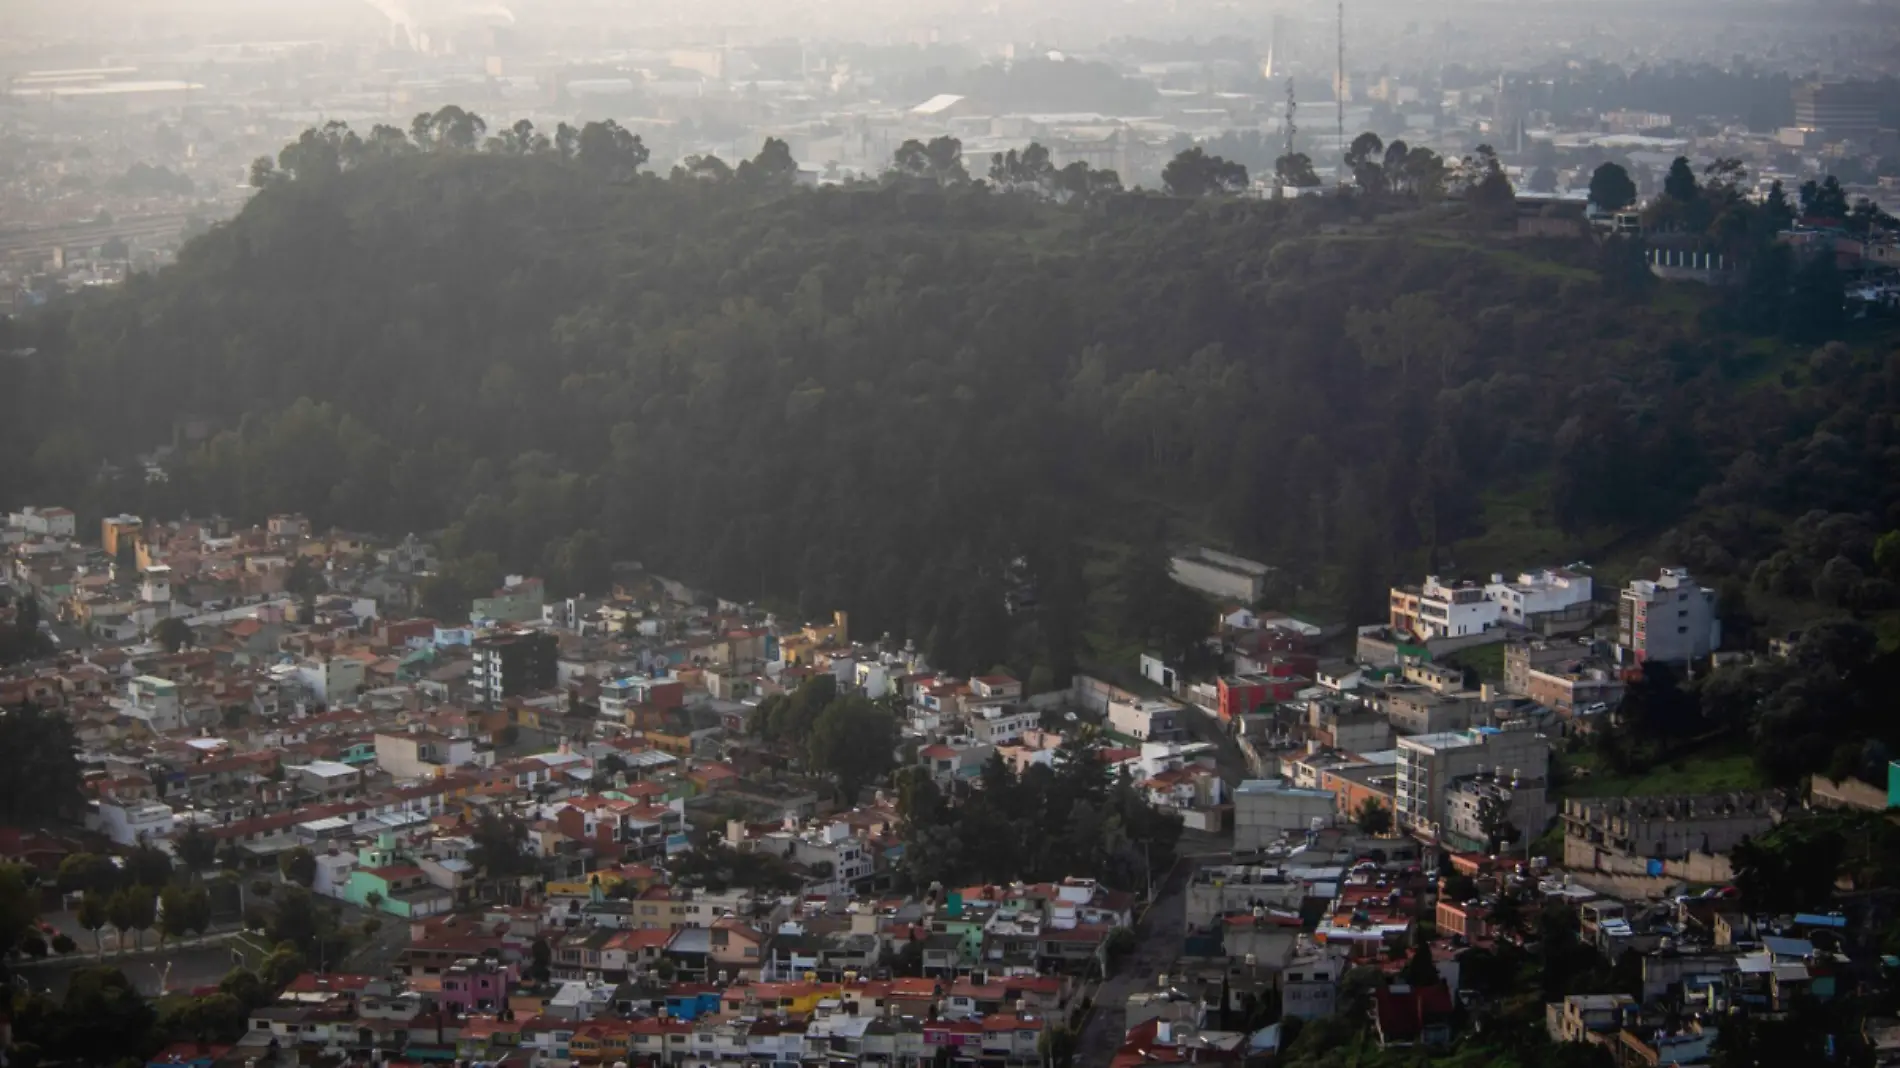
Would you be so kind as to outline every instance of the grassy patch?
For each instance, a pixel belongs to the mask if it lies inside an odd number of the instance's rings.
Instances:
[[[1707,304],[1707,287],[1686,283],[1674,283],[1664,282],[1653,289],[1650,304],[1651,309],[1666,317],[1690,319],[1699,314]]]
[[[1487,489],[1481,496],[1483,533],[1460,541],[1453,546],[1451,555],[1459,571],[1468,575],[1498,570],[1516,571],[1540,561],[1563,562],[1574,558],[1573,543],[1550,519],[1544,505],[1548,495],[1541,479],[1508,491]]]
[[[1624,797],[1714,793],[1763,789],[1767,786],[1756,767],[1751,753],[1737,747],[1725,747],[1702,753],[1686,755],[1638,774],[1618,776],[1594,770],[1594,761],[1585,754],[1566,754],[1561,758],[1572,776],[1560,791],[1564,797]]]
[[[1546,857],[1557,863],[1561,863],[1563,852],[1564,826],[1561,820],[1554,820],[1542,833],[1533,840],[1529,849],[1530,855]]]
[[[1800,350],[1776,338],[1754,338],[1743,346],[1736,357],[1728,361],[1723,368],[1724,373],[1736,382],[1739,388],[1746,390],[1768,385],[1779,386],[1782,372],[1793,368],[1799,377],[1805,381],[1805,372],[1799,365]]]
[[[1585,268],[1566,265],[1513,250],[1504,249],[1449,237],[1419,234],[1412,237],[1413,242],[1424,246],[1479,253],[1518,273],[1556,278],[1595,281],[1597,273]]]
[[[1489,644],[1472,647],[1453,652],[1444,659],[1447,663],[1475,672],[1481,680],[1489,682],[1502,681],[1504,674],[1505,642],[1495,642]]]
[[[1869,620],[1878,638],[1879,648],[1886,652],[1900,651],[1900,611],[1889,610],[1874,616]]]

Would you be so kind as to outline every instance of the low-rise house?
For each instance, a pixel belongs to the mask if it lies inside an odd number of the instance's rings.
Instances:
[[[468,959],[456,963],[441,975],[438,999],[444,1006],[453,1008],[460,1014],[485,1013],[505,1007],[507,992],[517,977],[515,967],[490,959]]]
[[[989,704],[973,708],[968,718],[970,733],[979,742],[992,747],[1016,743],[1021,740],[1025,732],[1035,729],[1040,724],[1040,712],[1025,705]]]
[[[1636,1004],[1634,998],[1624,994],[1569,995],[1560,1001],[1546,1004],[1546,1029],[1552,1042],[1566,1043],[1585,1042],[1609,1047],[1616,1043]]]
[[[1186,731],[1180,720],[1181,707],[1173,702],[1135,697],[1131,695],[1127,698],[1114,698],[1109,701],[1107,715],[1109,728],[1116,733],[1134,739],[1137,743],[1174,741],[1186,735]]]
[[[1374,1029],[1382,1047],[1407,1046],[1443,1047],[1451,1042],[1454,1005],[1449,988],[1441,983],[1418,988],[1397,984],[1374,992]]]
[[[995,750],[991,745],[968,739],[935,743],[921,748],[918,754],[919,762],[937,782],[944,783],[974,780],[979,777],[983,766]]]
[[[1233,796],[1235,837],[1234,849],[1239,852],[1259,850],[1281,841],[1290,833],[1301,833],[1333,824],[1337,816],[1336,798],[1331,792],[1296,788],[1281,779],[1246,780],[1235,788]]]
[[[1293,957],[1285,961],[1281,968],[1281,985],[1284,1015],[1308,1020],[1330,1017],[1336,1012],[1338,987],[1343,971],[1343,961],[1335,955],[1298,950]]]
[[[364,846],[358,853],[358,863],[349,873],[341,897],[361,907],[379,909],[404,918],[424,917],[448,911],[454,905],[454,894],[431,883],[427,872],[399,852],[394,834],[386,832],[379,835],[374,844]]]
[[[359,768],[335,761],[319,760],[300,765],[285,765],[284,770],[289,781],[307,797],[323,802],[353,798],[362,787],[362,773]]]
[[[1692,1023],[1687,1030],[1675,1032],[1649,1026],[1641,1029],[1626,1028],[1617,1035],[1614,1049],[1619,1064],[1635,1068],[1696,1068],[1713,1063],[1715,1045],[1720,1036],[1720,1028]]]

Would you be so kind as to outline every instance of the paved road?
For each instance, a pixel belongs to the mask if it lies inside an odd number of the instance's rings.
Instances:
[[[103,962],[87,957],[50,958],[45,962],[16,964],[16,974],[33,988],[48,991],[55,997],[63,996],[74,972],[86,968],[102,966],[119,969],[142,994],[154,997],[161,993],[161,983],[172,992],[187,991],[198,987],[215,986],[233,967],[232,949],[227,945],[200,945],[154,953],[132,954],[120,959],[109,955]]]
[[[1215,755],[1218,768],[1224,781],[1230,786],[1253,776],[1244,752],[1235,739],[1215,717],[1192,705],[1186,705],[1177,718],[1194,736],[1196,741],[1209,743],[1215,746]]]
[[[1126,1033],[1124,1008],[1128,996],[1153,984],[1155,975],[1167,970],[1180,955],[1185,933],[1185,889],[1189,875],[1198,862],[1188,857],[1172,871],[1152,906],[1137,927],[1137,949],[1123,960],[1115,972],[1104,979],[1094,994],[1094,1008],[1081,1037],[1075,1063],[1082,1065],[1109,1064]]]
[[[142,932],[126,932],[122,942],[119,932],[109,926],[101,928],[96,935],[80,925],[75,912],[69,910],[41,913],[40,920],[72,938],[81,954],[94,955],[101,951],[109,958],[125,953],[158,947],[161,940],[160,932],[156,928]],[[182,940],[186,943],[229,935],[239,930],[239,924],[227,921],[213,924],[204,936],[192,936]]]
[[[353,949],[348,959],[331,970],[382,977],[389,974],[400,951],[409,945],[410,920],[379,912],[376,916],[380,923],[378,931]],[[362,921],[372,917],[369,911],[345,904],[342,920],[345,924],[359,928],[357,938],[362,939],[360,928]]]

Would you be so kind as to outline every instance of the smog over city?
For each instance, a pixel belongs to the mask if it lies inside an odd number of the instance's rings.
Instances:
[[[781,0],[0,0],[0,1066],[311,1068],[433,1063],[519,1068],[1133,1068],[1203,1062],[1249,1068],[1774,1068],[1900,1064],[1900,220],[1900,0],[1456,0]]]

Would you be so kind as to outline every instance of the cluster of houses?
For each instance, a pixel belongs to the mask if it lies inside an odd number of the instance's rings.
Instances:
[[[1462,980],[1465,955],[1535,938],[1533,918],[1553,905],[1576,913],[1583,943],[1601,953],[1605,967],[1637,961],[1643,992],[1574,995],[1545,1006],[1550,1039],[1602,1046],[1617,1065],[1712,1064],[1720,1031],[1736,1012],[1780,1018],[1808,999],[1828,1001],[1850,990],[1849,920],[1841,914],[1758,915],[1745,911],[1732,885],[1731,850],[1800,814],[1793,799],[1777,791],[1558,799],[1551,780],[1553,751],[1611,718],[1646,662],[1721,666],[1717,599],[1685,570],[1668,567],[1597,602],[1587,570],[1574,566],[1458,583],[1436,577],[1390,590],[1389,618],[1345,636],[1241,607],[1224,608],[1219,636],[1225,671],[1210,682],[1187,682],[1158,657],[1143,658],[1143,677],[1172,693],[1179,713],[1221,725],[1243,752],[1252,776],[1234,786],[1224,816],[1232,831],[1233,863],[1201,866],[1188,883],[1184,945],[1155,990],[1129,999],[1129,1022],[1154,1021],[1178,1034],[1223,1026],[1243,998],[1275,993],[1287,1018],[1363,1011],[1381,1045],[1438,1048],[1451,1044],[1483,995]],[[1268,570],[1221,554],[1195,552],[1176,559],[1176,579],[1230,603],[1256,595]],[[1885,811],[1892,798],[1864,784],[1816,781],[1809,805]],[[1900,1026],[1870,1018],[1859,1037],[1882,1058],[1900,1056]],[[1345,974],[1361,967],[1384,973],[1363,1004],[1349,1004]],[[1352,657],[1327,659],[1315,650],[1332,647],[1351,642]],[[1422,933],[1433,969],[1418,969]]]
[[[1014,677],[953,678],[931,670],[913,649],[851,642],[846,615],[796,628],[648,575],[629,575],[606,597],[551,600],[537,579],[512,576],[453,620],[415,616],[417,586],[435,564],[426,545],[312,531],[300,516],[247,530],[216,520],[156,524],[124,515],[103,520],[99,543],[82,541],[70,511],[37,508],[13,517],[7,536],[9,593],[35,599],[61,643],[54,654],[0,677],[0,704],[29,701],[68,717],[80,742],[89,837],[25,842],[14,853],[50,870],[72,850],[176,849],[186,835],[209,836],[221,867],[272,874],[307,851],[311,892],[385,915],[407,935],[387,975],[308,974],[252,1019],[248,1037],[228,1050],[173,1048],[159,1063],[244,1063],[265,1049],[561,1066],[646,1059],[674,1063],[807,1063],[814,1053],[929,1064],[946,1048],[960,1060],[1029,1065],[1053,1026],[1071,1027],[1085,976],[1108,969],[1112,932],[1132,925],[1137,900],[1084,879],[890,895],[902,820],[886,795],[841,810],[790,753],[748,730],[760,700],[824,675],[899,709],[905,754],[948,786],[970,782],[993,755],[1024,768],[1056,759],[1060,702],[1030,702]],[[1120,737],[1103,758],[1132,771],[1158,802],[1212,811],[1228,799],[1201,745],[1185,744],[1168,701],[1111,701]],[[708,889],[674,877],[676,857],[710,838],[729,849],[770,855],[797,886]],[[498,820],[516,835],[524,875],[485,870],[481,834]]]
[[[1499,915],[1503,896],[1576,908],[1585,940],[1613,960],[1641,956],[1646,998],[1575,997],[1548,1007],[1553,1038],[1604,1044],[1624,1062],[1700,1064],[1727,1009],[1834,996],[1840,917],[1745,917],[1720,893],[1665,902],[1605,892],[1612,883],[1724,885],[1730,848],[1788,817],[1778,793],[1558,800],[1551,786],[1553,746],[1606,720],[1645,661],[1705,659],[1721,642],[1713,594],[1673,568],[1598,605],[1588,572],[1576,567],[1393,588],[1388,619],[1357,630],[1323,628],[1251,609],[1272,569],[1203,549],[1175,559],[1175,578],[1229,600],[1217,623],[1223,669],[1205,682],[1144,656],[1141,693],[1081,675],[1063,690],[1031,694],[1012,676],[948,677],[907,644],[854,642],[846,614],[796,627],[645,574],[627,573],[601,598],[550,599],[537,579],[513,576],[454,620],[414,616],[416,582],[432,565],[427,546],[313,532],[294,515],[255,529],[106,518],[100,545],[81,543],[69,512],[42,508],[10,517],[8,578],[71,642],[0,679],[0,705],[30,700],[71,719],[83,752],[91,849],[173,848],[188,833],[213,838],[220,866],[276,873],[286,855],[308,851],[312,892],[386,915],[404,937],[386,974],[306,974],[253,1016],[241,1043],[170,1049],[157,1063],[239,1064],[295,1047],[312,1057],[515,1064],[1042,1064],[1055,1045],[1115,1017],[1109,1044],[1084,1051],[1123,1068],[1194,1061],[1255,1064],[1276,1054],[1282,1033],[1259,1006],[1307,1020],[1362,1010],[1384,1045],[1447,1043],[1464,1007],[1463,956],[1524,935]],[[897,891],[903,818],[886,792],[847,806],[800,767],[796,747],[752,730],[761,700],[823,676],[897,714],[903,760],[957,794],[980,787],[985,764],[1054,765],[1077,723],[1100,734],[1099,759],[1227,853],[1182,874],[1180,939],[1123,956],[1151,901],[1088,880]],[[709,844],[771,859],[773,883],[728,885],[678,873]],[[9,855],[55,869],[60,840],[0,838]],[[501,825],[523,861],[501,873],[480,862]],[[1141,981],[1098,1007],[1094,980],[1134,969]],[[1421,917],[1433,917],[1429,980],[1411,959]],[[1367,967],[1386,976],[1359,1005],[1347,974]],[[1561,856],[1533,856],[1532,839],[1561,827]]]
[[[1032,1065],[1050,1028],[1064,1026],[1083,993],[1087,964],[1102,962],[1107,931],[1130,924],[1134,900],[1081,879],[1055,884],[965,887],[926,899],[757,894],[744,890],[681,892],[647,866],[628,865],[547,883],[538,906],[473,908],[455,916],[410,921],[410,939],[388,976],[309,974],[292,983],[275,1004],[253,1012],[246,1047],[267,1043],[341,1057],[382,1048],[410,1061],[457,1059],[504,1065],[675,1064],[933,1063],[942,1051],[988,1063]],[[535,943],[551,945],[549,966],[537,973]]]

